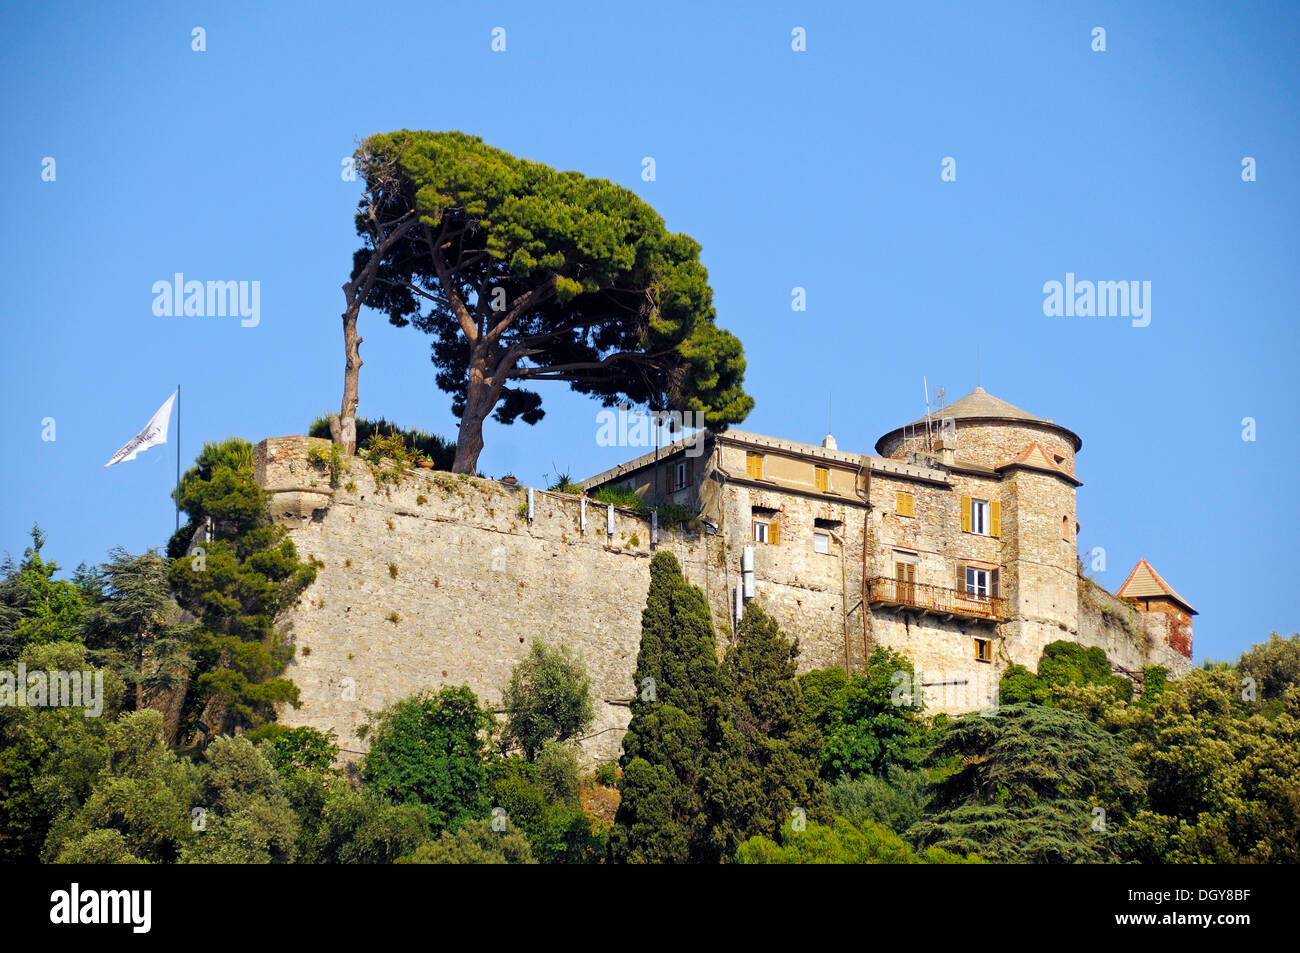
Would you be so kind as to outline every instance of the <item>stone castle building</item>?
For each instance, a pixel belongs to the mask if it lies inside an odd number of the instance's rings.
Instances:
[[[872,456],[841,451],[829,436],[818,446],[734,430],[680,441],[583,481],[588,497],[606,486],[629,487],[645,500],[685,504],[700,518],[671,527],[574,495],[412,469],[396,484],[379,482],[358,458],[338,483],[307,460],[310,437],[274,438],[257,445],[256,474],[301,552],[324,561],[318,579],[286,622],[299,651],[288,673],[302,689],[304,706],[281,714],[282,722],[336,729],[343,749],[360,750],[353,731],[365,714],[418,689],[467,684],[491,706],[532,638],[569,645],[582,652],[594,680],[598,723],[583,746],[593,758],[616,757],[626,723],[651,553],[659,547],[675,552],[689,580],[707,594],[723,652],[743,603],[756,598],[800,644],[800,668],[860,667],[875,646],[893,647],[911,658],[927,710],[957,713],[993,706],[1000,674],[1014,662],[1035,668],[1044,645],[1062,639],[1105,649],[1115,671],[1140,682],[1143,667],[1160,664],[1175,677],[1190,669],[1192,607],[1142,559],[1115,596],[1085,578],[1078,564],[1075,457],[1083,442],[1073,431],[977,390],[946,408],[882,435]]]

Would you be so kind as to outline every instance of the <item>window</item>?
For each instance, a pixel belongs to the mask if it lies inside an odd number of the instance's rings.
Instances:
[[[999,501],[990,501],[965,496],[961,497],[961,531],[980,535],[1001,537],[1001,505]]]
[[[829,554],[829,535],[825,533],[814,533],[814,552],[821,554]]]
[[[780,514],[779,510],[768,507],[754,506],[751,511],[754,541],[763,543],[778,544],[780,535]]]
[[[977,661],[988,663],[992,663],[992,641],[987,639],[974,638],[975,646],[975,657]]]
[[[815,466],[814,470],[815,484],[817,489],[822,492],[827,492],[829,489],[829,468],[821,466]]]
[[[759,480],[763,479],[764,473],[764,455],[750,452],[746,456],[746,471],[748,476],[752,479]]]
[[[685,488],[690,482],[690,465],[689,461],[680,461],[673,465],[672,487],[673,491]]]
[[[898,601],[909,604],[915,604],[916,565],[909,561],[900,560],[896,559],[895,563],[896,597]]]
[[[1069,541],[1071,538],[1068,515],[1062,517],[1061,537],[1063,541]]]
[[[981,599],[986,598],[990,595],[990,582],[988,570],[971,567],[966,567],[965,573],[966,577],[965,588],[967,593]]]
[[[900,516],[914,517],[914,494],[907,492],[896,492],[896,514]]]

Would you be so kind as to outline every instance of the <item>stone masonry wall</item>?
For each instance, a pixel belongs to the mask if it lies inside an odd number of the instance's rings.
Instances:
[[[577,496],[534,490],[534,519],[526,519],[528,490],[491,481],[411,469],[397,485],[377,483],[367,463],[355,457],[332,488],[327,471],[308,462],[309,449],[328,440],[286,436],[264,441],[256,447],[255,470],[260,485],[272,491],[271,514],[288,529],[301,554],[324,562],[313,585],[283,623],[298,652],[286,673],[302,690],[303,707],[281,711],[281,723],[336,730],[340,747],[354,757],[365,750],[354,729],[373,711],[417,691],[466,684],[490,707],[499,708],[502,687],[534,638],[580,650],[593,681],[597,720],[582,747],[589,760],[617,758],[628,719],[641,619],[649,584],[650,524],[626,510],[614,510],[614,534],[607,534],[607,507],[587,502],[585,533],[580,525],[583,504]],[[860,592],[860,577],[842,578],[839,559],[812,553],[809,545],[773,546],[759,558],[767,578],[757,596],[790,637],[801,639],[800,670],[845,662],[844,594]],[[658,546],[677,555],[688,582],[704,590],[712,610],[722,656],[731,635],[731,590],[738,578],[740,539],[662,529]],[[861,662],[861,615],[851,616],[857,649],[851,665]],[[738,534],[743,520],[737,511],[728,522]]]

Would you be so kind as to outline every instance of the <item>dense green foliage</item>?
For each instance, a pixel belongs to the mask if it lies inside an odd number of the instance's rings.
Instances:
[[[383,418],[376,419],[356,418],[357,446],[365,446],[373,437],[396,434],[408,448],[433,462],[433,468],[437,470],[450,470],[455,457],[455,442],[417,428],[405,429]],[[313,421],[308,431],[308,436],[327,439],[331,437],[327,415],[321,415]]]
[[[1131,815],[1142,793],[1135,764],[1116,739],[1078,715],[1040,705],[1002,706],[995,716],[963,715],[941,734],[931,762],[953,764],[951,771],[934,785],[926,816],[907,832],[919,846],[934,846],[961,853],[977,852],[987,860],[1002,862],[1094,862],[1118,859],[1112,840],[1115,828]],[[1104,816],[1105,826],[1094,827],[1094,820]]]
[[[801,677],[809,721],[824,737],[820,760],[822,775],[828,782],[864,774],[885,775],[891,767],[914,768],[925,755],[926,733],[918,700],[907,691],[915,674],[909,660],[892,650],[877,647],[872,653],[863,672],[850,676],[838,666],[810,672]]]
[[[1111,687],[1117,699],[1127,701],[1132,698],[1133,685],[1128,679],[1112,674],[1110,663],[1104,651],[1099,647],[1085,648],[1073,642],[1059,641],[1049,644],[1044,648],[1036,674],[1021,665],[1011,665],[1001,678],[999,698],[1001,704],[1017,704],[1025,702],[1051,704],[1053,687],[1067,685],[1098,685]]]
[[[807,718],[801,685],[796,676],[797,644],[784,638],[775,620],[753,601],[746,608],[739,625],[736,640],[727,653],[720,672],[720,689],[725,713],[706,788],[708,807],[712,821],[711,839],[725,858],[733,855],[740,843],[754,836],[776,837],[784,825],[797,817],[804,821],[830,821],[830,805],[818,771],[821,735]]]
[[[630,510],[640,517],[648,519],[654,510],[653,500],[648,501],[640,496],[630,487],[618,484],[611,484],[600,487],[591,497],[592,501],[601,504],[609,504]],[[657,507],[660,524],[667,526],[695,520],[699,517],[699,511],[685,504],[671,502],[661,503]]]
[[[541,396],[530,388],[535,381],[560,381],[611,406],[620,398],[660,408],[699,412],[708,426],[721,428],[744,419],[754,402],[742,389],[745,364],[739,340],[716,325],[707,273],[699,261],[700,245],[686,235],[668,233],[660,216],[633,192],[616,184],[520,159],[460,132],[401,131],[366,138],[356,156],[367,187],[355,223],[366,244],[354,256],[353,279],[371,282],[364,304],[385,313],[395,326],[411,325],[431,335],[437,386],[452,396],[452,411],[461,419],[456,470],[472,473],[482,446],[482,420],[537,422],[543,416]]]
[[[172,541],[169,581],[178,602],[198,618],[198,632],[193,651],[192,689],[186,703],[191,721],[202,720],[217,732],[259,727],[274,719],[276,703],[298,704],[299,689],[281,674],[293,651],[275,628],[275,621],[314,579],[318,564],[301,561],[284,528],[270,522],[263,492],[253,477],[252,448],[246,441],[234,439],[205,445],[194,466],[184,474],[174,495],[190,521]],[[211,519],[212,537],[187,556],[178,542]]]
[[[590,725],[594,717],[590,691],[591,683],[584,664],[566,645],[552,648],[539,640],[534,640],[526,658],[516,665],[502,694],[502,705],[507,715],[502,737],[504,744],[521,749],[528,760],[532,760],[548,741],[564,742],[579,737]]]
[[[371,741],[361,772],[369,788],[397,803],[425,805],[432,829],[454,827],[467,818],[482,818],[488,813],[488,779],[484,759],[487,737],[497,724],[490,711],[480,708],[476,696],[465,686],[416,695],[397,702],[377,714],[358,732]]]
[[[918,853],[898,835],[871,820],[856,826],[840,816],[830,825],[809,823],[805,830],[795,830],[789,823],[781,830],[779,842],[765,837],[754,837],[741,844],[736,853],[735,862],[743,864],[945,864],[981,863],[976,856],[963,856],[934,848]]]
[[[621,799],[611,840],[612,857],[617,861],[661,863],[718,861],[724,855],[711,834],[706,805],[706,784],[711,751],[716,751],[722,729],[723,703],[711,616],[702,592],[685,582],[677,559],[663,550],[651,559],[651,576],[634,679],[631,721],[623,743]]]
[[[177,561],[113,550],[107,563],[59,580],[38,529],[22,559],[0,565],[0,671],[83,672],[102,678],[103,694],[86,708],[0,705],[0,861],[80,863],[554,863],[653,862],[832,863],[1084,862],[1231,863],[1300,861],[1300,636],[1275,636],[1244,653],[1236,665],[1210,664],[1176,680],[1149,667],[1138,699],[1092,653],[1059,644],[1047,646],[1036,672],[1009,671],[1002,705],[983,713],[929,719],[915,702],[908,660],[882,649],[852,676],[835,667],[795,677],[796,648],[757,603],[749,604],[720,664],[708,606],[667,552],[654,556],[621,773],[608,763],[587,774],[572,742],[591,718],[590,682],[580,659],[537,642],[511,675],[501,743],[496,720],[467,687],[411,696],[371,716],[366,758],[344,771],[334,736],[263,720],[247,734],[222,723],[191,747],[173,730],[183,697],[197,695],[208,718],[218,695],[198,692],[216,620],[270,652],[276,596],[223,605],[238,573],[252,573],[253,587],[294,586],[276,553],[247,540],[267,527],[247,503],[246,448],[234,443],[208,451],[182,490],[198,520],[207,506],[225,513],[216,542],[253,547],[203,591],[211,604],[195,626],[183,625],[170,588]]]

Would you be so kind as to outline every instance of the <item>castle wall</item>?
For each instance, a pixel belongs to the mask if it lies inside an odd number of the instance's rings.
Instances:
[[[1185,655],[1169,642],[1169,635],[1164,620],[1171,617],[1163,614],[1139,612],[1127,601],[1080,577],[1078,581],[1079,625],[1078,642],[1085,647],[1099,647],[1105,651],[1115,671],[1139,681],[1142,669],[1148,666],[1161,666],[1167,669],[1171,677],[1179,677],[1191,670],[1190,653]]]
[[[499,708],[502,688],[534,638],[580,650],[593,681],[597,720],[582,746],[587,759],[617,758],[627,722],[651,557],[649,522],[616,509],[614,535],[606,535],[607,507],[588,503],[586,532],[580,528],[581,499],[535,489],[534,520],[525,518],[527,489],[474,478],[412,469],[395,485],[377,483],[368,465],[354,457],[333,488],[326,472],[307,461],[311,446],[329,442],[301,436],[266,440],[256,447],[255,472],[260,485],[272,490],[271,513],[289,532],[301,555],[323,561],[316,580],[282,623],[297,652],[286,673],[301,689],[303,706],[281,710],[281,723],[335,730],[344,752],[355,757],[366,749],[354,729],[372,712],[414,692],[465,684],[489,707]],[[844,588],[839,559],[812,552],[810,534],[806,546],[773,546],[759,559],[765,578],[758,597],[790,637],[801,640],[800,671],[844,662]],[[676,554],[689,583],[702,587],[713,611],[721,658],[731,635],[731,588],[737,581],[739,545],[727,549],[727,537],[662,529],[659,546]],[[859,649],[851,664],[861,663],[861,610],[852,619]],[[847,580],[849,593],[861,591],[859,576]],[[737,511],[730,518],[733,530],[743,523]],[[791,527],[802,526],[802,515],[791,516]]]
[[[966,712],[994,704],[999,676],[1012,662],[1035,668],[1046,644],[1063,639],[1103,648],[1118,669],[1137,676],[1144,665],[1162,664],[1175,676],[1189,669],[1190,619],[1163,612],[1140,612],[1101,589],[1081,591],[1075,556],[1075,487],[1060,476],[1021,467],[1003,472],[1000,478],[871,459],[869,480],[843,455],[828,455],[832,492],[819,492],[812,480],[813,459],[798,460],[779,472],[793,487],[745,478],[745,447],[720,442],[694,461],[691,493],[709,522],[660,529],[659,547],[675,553],[689,582],[702,588],[712,611],[720,658],[732,640],[734,599],[743,547],[754,545],[757,600],[800,645],[799,671],[836,665],[857,670],[875,645],[909,655],[918,673],[929,711]],[[488,707],[499,708],[503,686],[534,638],[581,652],[593,681],[596,722],[581,747],[590,760],[617,758],[626,726],[652,554],[649,521],[615,509],[612,534],[606,533],[607,507],[588,502],[584,531],[580,497],[537,490],[530,521],[526,488],[423,470],[406,471],[398,484],[380,483],[364,460],[353,458],[334,487],[324,469],[310,464],[307,453],[327,440],[283,436],[256,446],[256,479],[270,493],[271,516],[287,527],[301,554],[323,561],[316,581],[282,623],[298,651],[286,674],[301,688],[303,707],[281,711],[282,723],[335,730],[341,747],[353,757],[365,750],[354,729],[372,712],[417,691],[467,684]],[[958,559],[997,568],[1009,618],[1000,624],[864,605],[864,577],[892,576],[898,551],[915,553],[918,583],[961,589],[954,570]],[[962,495],[1001,501],[1001,538],[961,532]],[[753,537],[755,509],[781,526],[779,543],[756,543]],[[895,492],[914,493],[914,517],[896,513]],[[994,639],[992,662],[976,659],[975,638]],[[815,552],[814,533],[830,532],[829,553]],[[870,496],[870,510],[854,489],[857,484]]]

